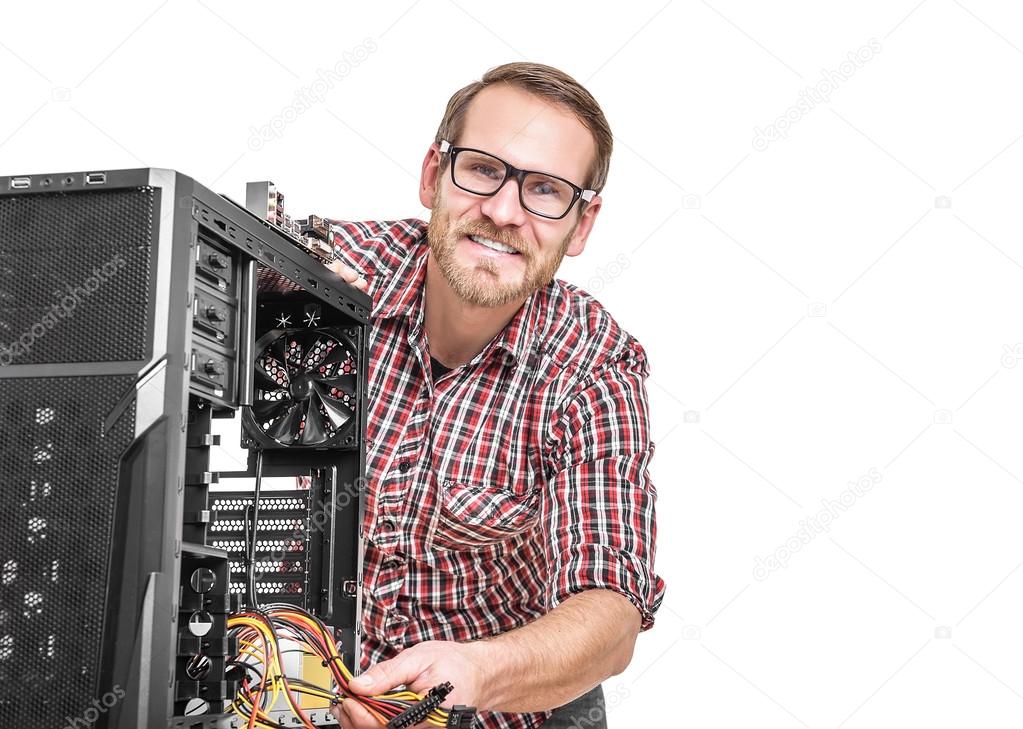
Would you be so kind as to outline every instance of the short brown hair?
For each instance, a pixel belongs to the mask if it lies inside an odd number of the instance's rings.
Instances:
[[[612,133],[601,108],[589,91],[571,77],[558,69],[543,64],[526,62],[513,62],[489,69],[480,80],[472,83],[457,91],[448,102],[446,110],[437,132],[436,143],[444,138],[456,146],[463,130],[466,114],[470,103],[483,88],[500,83],[505,83],[567,108],[576,115],[592,134],[596,149],[596,155],[584,186],[599,193],[606,183],[613,144]]]

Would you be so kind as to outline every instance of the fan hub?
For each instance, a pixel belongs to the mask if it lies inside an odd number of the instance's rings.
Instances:
[[[314,377],[310,374],[304,374],[297,375],[292,379],[289,390],[291,395],[294,400],[299,401],[308,399],[312,395],[313,381]]]

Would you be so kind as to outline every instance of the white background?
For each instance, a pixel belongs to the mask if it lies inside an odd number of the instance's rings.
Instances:
[[[988,0],[905,0],[859,3],[741,3],[733,0],[470,4],[467,0],[345,4],[146,0],[117,7],[85,3],[9,3],[0,26],[0,175],[165,165],[240,199],[247,180],[271,179],[285,192],[290,212],[350,219],[427,217],[415,194],[420,166],[450,94],[499,63],[525,58],[558,66],[586,84],[605,109],[616,139],[605,203],[586,252],[562,267],[561,277],[592,291],[649,351],[660,527],[657,567],[669,587],[654,630],[640,636],[631,668],[606,682],[612,727],[1018,727],[1023,711],[1021,644],[1023,460],[1020,396],[1023,389],[1023,242],[1020,238],[1023,149],[1023,20],[1017,3]],[[323,101],[294,115],[295,94],[369,40],[376,48],[336,81]],[[786,135],[757,150],[752,141],[821,81],[830,98],[791,115]],[[827,531],[799,540],[800,522],[824,510],[823,499],[842,504]],[[874,41],[878,50],[843,77],[828,73]],[[251,135],[287,112],[292,119],[256,150]],[[786,554],[786,567],[755,574],[756,559]],[[866,474],[871,488],[859,495],[848,489]]]

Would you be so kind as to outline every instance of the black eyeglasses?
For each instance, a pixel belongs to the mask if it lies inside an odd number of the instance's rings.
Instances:
[[[596,194],[595,190],[583,189],[564,179],[547,173],[520,169],[489,153],[477,149],[453,146],[446,140],[440,140],[440,154],[449,154],[452,182],[459,188],[471,193],[484,196],[494,196],[508,180],[514,178],[518,181],[520,202],[523,208],[538,216],[551,219],[560,219],[567,215],[578,198],[589,203]]]

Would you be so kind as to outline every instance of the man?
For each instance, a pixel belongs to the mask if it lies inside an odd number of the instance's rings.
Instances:
[[[665,586],[654,570],[656,493],[646,469],[654,447],[649,438],[645,351],[591,296],[553,277],[564,257],[581,255],[600,209],[613,137],[593,96],[565,73],[540,64],[514,63],[494,69],[453,96],[422,166],[419,199],[432,210],[430,221],[338,222],[346,239],[335,271],[373,296],[368,403],[366,512],[362,675],[351,687],[370,696],[404,684],[421,693],[447,680],[455,686],[446,703],[479,706],[479,726],[508,729],[606,726],[600,682],[628,667],[638,632],[651,626]],[[355,701],[344,701],[334,712],[344,727],[380,727],[379,723]]]

